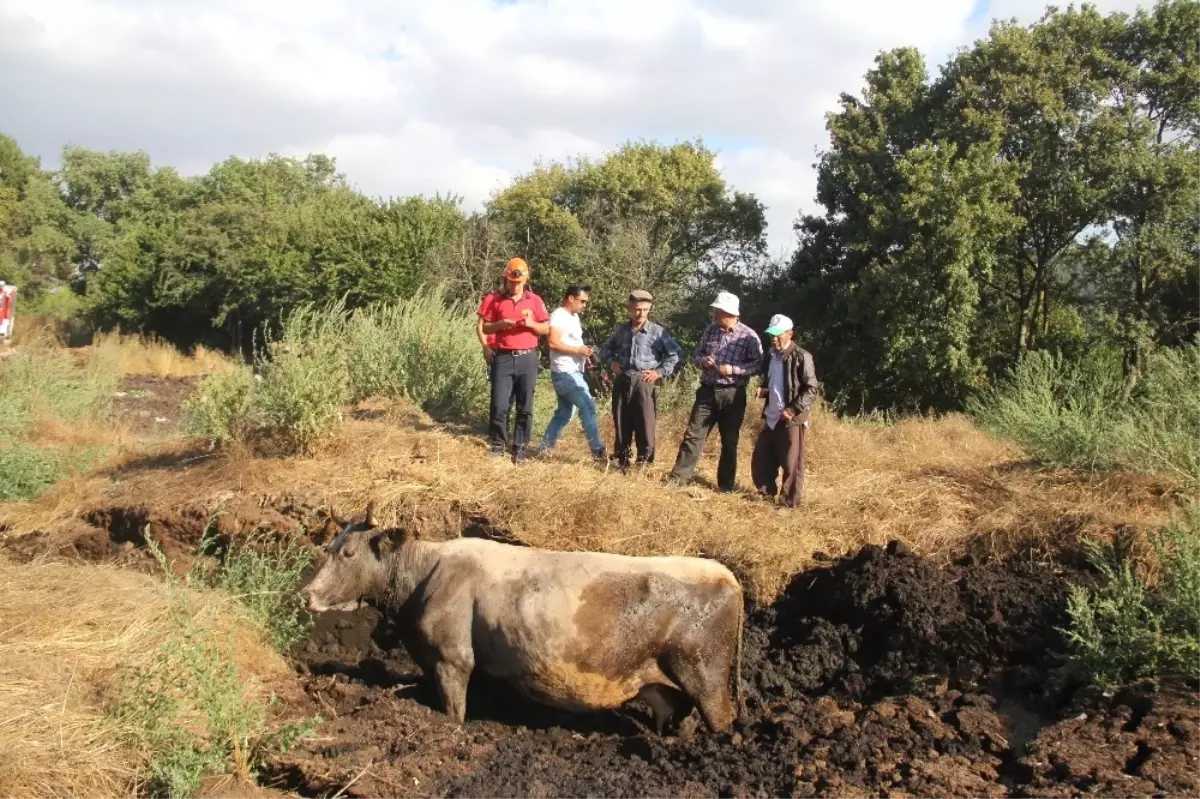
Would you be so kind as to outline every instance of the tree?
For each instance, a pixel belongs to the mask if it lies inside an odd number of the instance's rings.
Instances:
[[[595,287],[588,326],[596,336],[624,316],[623,307],[628,291],[638,286],[654,293],[660,318],[679,310],[702,265],[717,253],[744,255],[747,263],[765,250],[763,206],[754,197],[730,190],[714,164],[715,156],[700,141],[670,145],[642,142],[625,145],[598,162],[582,159],[564,164],[539,165],[494,197],[488,205],[488,223],[500,228],[499,238],[532,264],[535,285],[555,297],[571,282],[585,279]]]

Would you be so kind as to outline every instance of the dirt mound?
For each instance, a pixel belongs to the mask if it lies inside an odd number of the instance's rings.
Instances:
[[[1091,699],[1090,711],[1073,706],[1053,717],[1038,715],[1047,702],[1039,689],[1053,663],[1068,575],[1050,566],[983,564],[968,560],[942,570],[896,545],[870,548],[798,574],[777,604],[752,612],[746,628],[743,670],[747,714],[732,733],[658,738],[642,708],[595,714],[564,713],[528,702],[505,687],[474,677],[468,697],[468,723],[460,728],[441,713],[433,690],[397,642],[389,622],[372,610],[324,616],[303,653],[308,708],[328,718],[320,739],[276,759],[267,770],[273,784],[305,795],[462,796],[839,796],[843,795],[1070,796],[1097,790],[1139,795],[1195,793],[1196,693],[1189,687],[1167,706],[1136,692]]]
[[[1149,685],[1136,685],[1109,696],[1088,692],[1063,713],[1066,718],[1042,730],[1019,764],[1028,779],[1022,791],[1032,797],[1061,797],[1083,795],[1103,797],[1140,796],[1196,796],[1200,787],[1200,710],[1197,706],[1197,685],[1170,682],[1156,691]]]
[[[970,558],[949,569],[941,569],[894,541],[889,547],[865,546],[855,555],[796,575],[777,604],[757,612],[746,644],[751,664],[744,672],[759,703],[789,698],[796,692],[832,694],[858,702],[904,692],[925,693],[939,685],[972,690],[999,676],[1025,690],[1052,665],[1047,659],[1062,646],[1057,628],[1065,624],[1066,573],[1050,566],[1035,567],[980,565]],[[1090,580],[1086,574],[1072,572],[1069,576],[1075,582]]]

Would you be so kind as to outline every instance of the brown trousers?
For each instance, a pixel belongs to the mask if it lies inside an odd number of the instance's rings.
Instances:
[[[615,433],[615,455],[620,463],[628,463],[631,447],[636,442],[637,461],[652,464],[655,453],[658,385],[647,383],[638,372],[626,372],[616,376],[613,383],[612,408]]]
[[[773,497],[777,494],[778,471],[782,468],[782,483],[778,489],[782,505],[793,508],[801,503],[804,481],[804,440],[805,428],[800,424],[789,425],[781,419],[772,430],[764,422],[752,452],[751,469],[753,482],[760,493]]]

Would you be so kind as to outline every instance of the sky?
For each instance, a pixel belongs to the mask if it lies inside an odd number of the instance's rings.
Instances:
[[[816,213],[814,163],[828,141],[824,122],[841,92],[858,94],[878,52],[900,46],[919,47],[932,73],[957,49],[985,36],[993,18],[1036,22],[1047,4],[1031,0],[486,0],[0,0],[0,129],[53,169],[65,143],[103,150],[145,150],[155,164],[198,175],[228,156],[329,154],[354,187],[373,196],[456,193],[470,211],[538,161],[602,155],[629,140],[683,141],[702,137],[731,187],[754,193],[766,206],[772,254],[784,254],[794,247],[793,223],[800,213]],[[1137,8],[1134,0],[1100,0],[1094,4],[1104,12]]]

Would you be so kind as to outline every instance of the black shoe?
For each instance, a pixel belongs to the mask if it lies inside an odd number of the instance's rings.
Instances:
[[[523,465],[526,460],[526,453],[524,448],[521,448],[514,451],[513,460],[514,465]]]
[[[602,446],[600,449],[593,451],[592,455],[593,459],[601,463],[607,464],[609,460],[609,455],[607,449]]]
[[[492,445],[489,449],[487,454],[489,458],[496,458],[503,457],[505,453],[504,447],[499,445]]]

